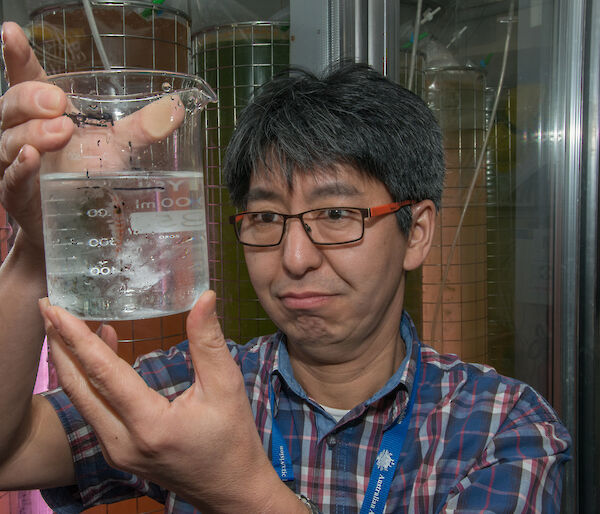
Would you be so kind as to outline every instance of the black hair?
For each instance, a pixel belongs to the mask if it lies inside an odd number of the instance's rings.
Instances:
[[[336,170],[339,165],[350,165],[359,171],[382,182],[388,189],[394,201],[431,199],[439,210],[443,186],[445,166],[441,132],[433,114],[421,98],[383,76],[365,64],[342,62],[334,66],[321,78],[309,72],[295,69],[273,79],[261,87],[239,117],[224,159],[224,175],[233,205],[245,209],[251,174],[258,169],[283,173],[291,186],[294,173],[319,173]],[[411,225],[411,211],[407,206],[397,213],[401,230],[408,235]]]

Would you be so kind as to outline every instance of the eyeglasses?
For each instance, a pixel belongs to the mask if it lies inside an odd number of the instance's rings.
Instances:
[[[249,212],[242,212],[229,217],[229,222],[234,225],[236,235],[240,243],[248,246],[261,247],[278,246],[282,241],[288,219],[298,218],[311,241],[318,245],[339,245],[359,241],[364,236],[364,220],[396,212],[403,207],[417,203],[411,200],[396,202],[369,208],[343,207],[329,207],[309,210],[298,214],[283,214],[269,211]]]

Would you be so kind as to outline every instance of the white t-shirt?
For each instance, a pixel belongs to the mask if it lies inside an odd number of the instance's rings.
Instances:
[[[325,411],[329,414],[335,419],[336,423],[339,422],[341,418],[349,412],[349,411],[350,410],[333,408],[325,406],[322,406]]]

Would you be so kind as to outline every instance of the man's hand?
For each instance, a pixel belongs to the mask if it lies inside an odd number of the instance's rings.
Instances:
[[[148,387],[126,362],[118,358],[102,339],[90,331],[85,323],[58,307],[51,307],[46,300],[41,304],[53,356],[61,385],[84,417],[94,427],[106,458],[111,465],[146,478],[185,498],[204,512],[306,512],[304,507],[279,479],[265,453],[258,435],[240,370],[229,353],[215,313],[215,296],[213,292],[205,292],[188,316],[187,329],[196,380],[191,387],[171,402]],[[109,343],[115,341],[114,331],[106,326],[101,334]]]
[[[2,50],[10,87],[0,99],[0,201],[18,223],[29,241],[41,249],[42,245],[41,210],[39,198],[39,182],[37,178],[42,153],[59,149],[65,145],[71,136],[74,126],[70,120],[62,116],[66,107],[66,96],[58,87],[43,83],[46,76],[35,56],[24,33],[16,23],[7,22],[2,25]]]
[[[45,82],[46,75],[36,58],[22,29],[15,23],[7,22],[2,25],[3,54],[10,87],[0,100],[0,202],[15,219],[30,242],[40,249],[43,245],[38,171],[39,172],[42,154],[59,150],[70,144],[83,155],[93,155],[97,154],[98,131],[92,128],[77,131],[72,121],[64,115],[69,109],[67,97],[60,88]],[[142,148],[163,139],[180,125],[185,115],[185,109],[176,95],[165,97],[120,120],[110,127],[110,143],[102,152],[108,157],[104,164],[105,168],[126,169],[131,148]],[[53,170],[68,171],[73,164],[64,160],[62,152],[49,157],[48,166]]]

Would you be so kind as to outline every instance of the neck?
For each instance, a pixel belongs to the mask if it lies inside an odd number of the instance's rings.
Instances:
[[[359,353],[336,363],[324,362],[312,356],[300,346],[294,345],[289,345],[288,350],[295,377],[310,397],[318,403],[330,407],[349,410],[368,399],[382,387],[399,367],[406,354],[405,345],[397,330],[395,336],[383,341],[381,340],[361,345]]]

